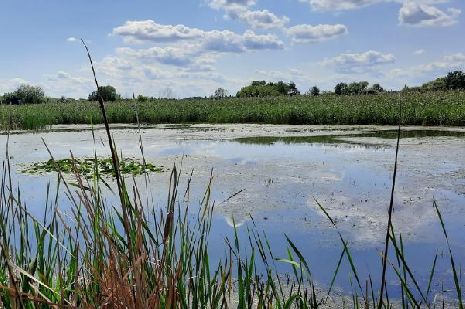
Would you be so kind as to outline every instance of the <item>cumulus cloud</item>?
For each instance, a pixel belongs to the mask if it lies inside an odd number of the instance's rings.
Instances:
[[[400,23],[404,25],[419,26],[450,26],[457,23],[457,19],[462,11],[454,8],[448,8],[445,12],[432,5],[424,3],[420,3],[413,1],[409,0],[404,3],[399,12],[399,19]]]
[[[381,65],[390,64],[394,63],[396,59],[393,54],[385,54],[374,50],[370,50],[363,53],[348,53],[342,54],[332,58],[326,59],[323,62],[324,65],[334,67],[337,72],[344,73],[359,73],[369,71],[374,67]]]
[[[10,92],[15,90],[22,84],[29,84],[29,82],[28,81],[21,78],[13,78],[9,79],[0,79],[0,95],[4,94],[2,93]]]
[[[151,61],[155,60],[160,63],[163,64],[178,66],[184,66],[192,64],[192,54],[186,49],[179,47],[153,47],[145,49],[141,49],[137,50],[131,48],[125,47],[123,48],[119,48],[116,50],[117,54],[125,56],[138,58],[142,60]]]
[[[75,42],[79,40],[75,37],[71,37],[73,36],[69,37],[66,39],[68,42]]]
[[[244,33],[242,37],[244,46],[246,50],[275,50],[284,48],[284,43],[280,40],[274,35],[270,34],[263,35],[259,35],[249,30]]]
[[[181,24],[177,25],[165,25],[159,24],[152,20],[143,20],[141,21],[128,21],[121,26],[114,28],[112,32],[113,35],[117,35],[123,37],[126,41],[131,42],[149,41],[156,42],[170,42],[182,40],[190,40],[200,38],[206,33],[204,31],[196,28],[187,27]]]
[[[465,66],[465,53],[456,53],[458,54],[447,55],[442,58],[432,62],[406,68],[397,68],[390,71],[390,75],[394,78],[400,77],[405,78],[428,74],[431,73],[435,75],[443,74],[453,70],[462,70]]]
[[[117,88],[132,89],[136,92],[144,90],[147,94],[148,81],[157,80],[157,86],[174,88],[177,83],[181,84],[190,83],[192,92],[197,89],[196,95],[205,95],[205,89],[212,89],[225,86],[232,81],[216,73],[214,65],[220,56],[226,54],[237,54],[265,50],[279,50],[284,48],[284,44],[275,34],[258,34],[251,30],[239,33],[228,30],[204,30],[181,25],[164,25],[151,20],[129,21],[113,29],[111,34],[122,37],[125,42],[132,43],[145,43],[152,46],[143,48],[127,47],[117,48],[115,55],[106,57],[101,61],[96,63],[97,71],[103,72],[103,78],[110,84],[114,84]],[[196,93],[183,91],[181,96],[188,96]],[[236,6],[239,1],[228,1]],[[243,4],[252,3],[244,0]]]
[[[147,51],[143,50],[136,50],[125,48],[119,48],[115,55],[108,56],[95,63],[98,74],[102,84],[110,84],[116,87],[119,92],[124,96],[131,97],[132,93],[153,96],[158,96],[163,89],[170,88],[180,97],[199,96],[209,95],[213,89],[220,87],[228,87],[231,81],[218,73],[208,69],[207,65],[211,64],[212,56],[196,58],[192,60],[191,64],[186,66],[180,65],[169,65],[161,64],[158,60],[154,61],[153,57],[158,57],[164,52],[151,50]]]
[[[420,49],[416,50],[412,53],[415,55],[421,55],[425,53],[425,50],[423,49]]]
[[[256,1],[257,0],[211,0],[209,3],[210,6],[214,8],[234,7],[241,6],[251,6],[255,5]]]
[[[306,24],[302,24],[289,28],[286,33],[291,37],[294,42],[301,43],[308,43],[322,41],[335,38],[344,35],[348,33],[348,30],[346,26],[341,24],[336,24],[332,25],[328,24],[310,25]]]
[[[255,28],[267,29],[284,27],[289,22],[289,18],[286,16],[278,16],[268,10],[253,10],[249,7],[255,5],[255,1],[239,0],[232,1],[230,0],[213,0],[209,2],[209,6],[214,9],[225,11],[225,18],[242,21],[250,26],[250,27]]]
[[[271,29],[272,28],[281,28],[285,26],[291,20],[286,16],[282,16],[280,17],[271,12],[267,10],[251,10],[247,8],[240,6],[234,7],[226,8],[226,17],[235,20],[239,20],[246,23],[253,28]]]
[[[384,1],[382,0],[299,0],[300,2],[309,3],[313,10],[322,11],[337,11],[350,10],[359,8],[371,5],[377,3]]]
[[[258,34],[249,30],[242,34],[240,34],[227,30],[214,30],[206,31],[181,25],[162,25],[157,23],[152,20],[144,21],[128,21],[122,26],[115,28],[112,33],[121,36],[127,40],[132,41],[146,41],[151,43],[182,42],[189,42],[190,46],[183,46],[183,49],[189,49],[183,51],[178,48],[155,48],[150,52],[156,52],[160,59],[164,58],[179,59],[178,54],[182,53],[191,55],[200,54],[205,52],[234,53],[239,53],[251,50],[280,49],[284,48],[284,44],[277,36],[270,34]]]
[[[403,83],[416,84],[418,85],[444,75],[450,71],[459,70],[463,70],[465,67],[465,53],[458,53],[447,55],[441,58],[431,62],[409,67],[396,68],[391,70],[387,73],[387,78],[391,80],[402,80]]]

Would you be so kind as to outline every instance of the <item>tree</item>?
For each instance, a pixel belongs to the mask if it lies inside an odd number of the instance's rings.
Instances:
[[[316,86],[314,86],[310,89],[309,94],[312,96],[318,96],[320,93],[320,89]]]
[[[336,95],[344,95],[348,93],[348,85],[345,83],[338,83],[335,87],[334,91]]]
[[[454,71],[448,73],[445,77],[441,77],[434,80],[426,83],[421,86],[418,90],[429,91],[434,91],[457,90],[465,90],[465,73],[461,71]]]
[[[298,95],[300,95],[300,91],[297,88],[295,83],[294,82],[290,82],[289,86],[288,84],[287,95],[293,96]]]
[[[367,81],[362,81],[358,82],[353,82],[348,85],[348,94],[355,95],[364,94],[367,92],[367,88],[369,84]]]
[[[8,104],[15,104],[13,105],[22,104],[34,104],[45,103],[46,99],[44,92],[42,88],[25,84],[21,84],[14,92],[9,93],[5,93],[3,97],[3,103]]]
[[[447,83],[445,78],[437,78],[437,79],[426,83],[421,86],[421,90],[432,91],[444,91],[448,89]]]
[[[299,95],[300,93],[295,84],[296,83],[290,82],[289,84],[282,81],[276,83],[272,82],[267,83],[266,81],[253,81],[250,85],[242,88],[236,95],[238,97],[259,97],[282,96],[288,95],[292,96],[295,95]]]
[[[370,91],[377,93],[382,92],[384,92],[384,88],[378,83],[376,83],[371,86]]]
[[[458,89],[465,89],[465,73],[461,71],[456,71],[452,72],[449,72],[445,78],[444,79],[447,89],[457,90]]]
[[[353,82],[349,84],[343,83],[338,83],[335,87],[335,94],[340,95],[354,95],[367,94],[368,92],[368,88],[369,82],[365,81],[361,81],[357,82]]]
[[[149,98],[145,96],[141,95],[138,95],[136,99],[138,102],[145,102],[149,100]]]
[[[217,88],[212,96],[213,99],[221,99],[226,97],[230,95],[229,94],[228,91],[223,88]]]
[[[116,89],[112,86],[109,85],[105,86],[100,86],[97,91],[93,91],[90,95],[89,93],[88,100],[91,101],[98,101],[100,96],[105,102],[115,101],[121,99],[121,96],[117,94],[117,93]]]

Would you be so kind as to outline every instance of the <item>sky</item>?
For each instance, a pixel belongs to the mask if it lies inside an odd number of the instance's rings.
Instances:
[[[84,0],[74,1],[52,0],[0,0],[0,94],[13,90],[21,84],[25,83],[41,86],[47,95],[55,97],[86,97],[95,87],[81,38],[87,42],[95,62],[97,77],[101,85],[113,85],[125,98],[134,95],[187,97],[211,95],[220,86],[233,95],[242,87],[254,80],[295,82],[303,93],[316,84],[323,90],[332,90],[336,83],[365,80],[371,83],[380,83],[385,89],[400,89],[405,85],[414,86],[441,76],[452,70],[465,70],[465,0],[162,0]]]

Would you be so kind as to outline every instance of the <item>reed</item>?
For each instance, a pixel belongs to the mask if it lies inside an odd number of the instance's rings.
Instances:
[[[228,98],[220,100],[202,99],[191,99],[177,100],[157,99],[141,102],[134,100],[125,100],[106,104],[106,117],[109,122],[129,124],[194,123],[249,123],[325,125],[398,125],[399,115],[397,104],[399,95],[394,92],[377,95],[343,96],[323,95],[317,97],[305,96],[269,98]],[[36,105],[22,105],[18,106],[0,105],[0,129],[42,129],[52,125],[65,124],[104,124],[104,118],[98,102],[76,101],[67,103],[53,102]],[[403,93],[403,110],[402,125],[455,126],[465,126],[465,92],[455,91],[441,92],[411,93]]]

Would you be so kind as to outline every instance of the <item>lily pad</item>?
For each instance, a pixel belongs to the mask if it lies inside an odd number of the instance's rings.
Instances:
[[[72,174],[76,172],[85,177],[92,177],[97,173],[100,175],[109,175],[114,176],[115,174],[111,158],[84,158],[82,159],[67,159],[55,160],[51,159],[44,162],[37,162],[32,164],[23,170],[24,173],[37,174],[53,172],[61,172],[65,174]],[[156,166],[151,163],[138,161],[133,159],[122,159],[119,163],[119,169],[122,174],[128,174],[136,176],[148,173],[163,172],[163,166]]]

